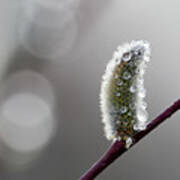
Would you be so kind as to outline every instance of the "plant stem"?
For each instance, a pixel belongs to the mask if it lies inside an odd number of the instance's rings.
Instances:
[[[111,146],[107,152],[103,155],[101,159],[94,164],[84,175],[80,177],[80,180],[92,180],[96,177],[107,167],[120,156],[125,152],[129,149],[126,149],[125,147],[125,143],[124,141],[120,141],[116,140]],[[144,137],[154,129],[160,124],[168,118],[173,114],[180,109],[180,99],[168,108],[156,118],[148,124],[146,130],[138,132],[133,138],[133,143],[131,147]]]

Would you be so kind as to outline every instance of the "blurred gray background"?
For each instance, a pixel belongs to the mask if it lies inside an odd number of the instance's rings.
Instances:
[[[113,52],[119,44],[136,39],[147,39],[152,45],[152,60],[149,65],[145,78],[145,86],[147,90],[147,96],[148,108],[150,119],[152,119],[180,96],[179,70],[180,64],[179,51],[180,53],[180,25],[179,21],[180,13],[180,2],[177,0],[137,0],[133,1],[129,0],[83,0],[79,2],[75,0],[74,3],[78,3],[78,7],[67,9],[65,7],[65,14],[60,15],[54,23],[56,27],[55,31],[61,38],[54,48],[53,41],[44,49],[41,49],[42,45],[50,42],[51,36],[54,32],[54,28],[45,27],[52,23],[52,19],[46,21],[47,17],[44,18],[46,26],[39,27],[35,21],[40,22],[43,21],[36,19],[43,14],[38,14],[38,7],[36,13],[37,17],[31,20],[25,17],[29,7],[22,6],[22,1],[16,0],[0,0],[0,76],[1,80],[0,91],[3,91],[1,87],[7,86],[6,89],[11,89],[10,95],[18,92],[17,87],[8,84],[9,80],[15,73],[29,70],[39,74],[46,78],[51,85],[54,93],[53,110],[53,115],[56,120],[53,136],[48,141],[37,156],[33,156],[33,162],[25,168],[16,169],[9,166],[3,157],[8,154],[7,151],[19,162],[23,155],[18,155],[7,145],[4,150],[0,150],[1,156],[0,179],[7,180],[76,180],[104,153],[111,143],[105,139],[101,122],[99,107],[99,94],[101,77],[105,69],[106,64],[111,57]],[[101,174],[97,179],[102,180],[171,180],[180,180],[180,158],[179,154],[180,150],[180,114],[178,112],[170,119],[164,123],[125,154]],[[62,32],[57,23],[63,24],[63,21],[70,13],[73,25]],[[36,30],[29,31],[30,37],[28,37],[27,28],[24,35],[23,23],[28,25],[25,26]],[[8,97],[8,93],[1,96],[1,105],[6,102],[4,96]],[[33,50],[28,49],[28,43],[33,46],[39,44],[39,46]],[[55,57],[53,57],[55,47],[56,51],[64,50]],[[68,35],[64,35],[68,30],[75,28]],[[33,92],[37,87],[33,83],[31,87]],[[29,108],[29,118],[33,112]],[[21,83],[25,87],[27,82],[25,81]],[[42,32],[46,32],[44,36],[40,37]],[[67,50],[63,49],[66,42]],[[11,134],[11,132],[5,129],[3,130]],[[42,87],[42,93],[46,88]],[[47,11],[43,9],[45,15]]]

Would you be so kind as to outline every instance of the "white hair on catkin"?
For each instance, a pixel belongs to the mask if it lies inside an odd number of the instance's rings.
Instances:
[[[141,40],[139,41],[132,41],[131,43],[127,43],[123,45],[118,47],[114,54],[112,59],[108,63],[105,72],[103,76],[102,81],[100,96],[100,106],[102,114],[102,121],[104,125],[105,134],[108,140],[124,139],[128,144],[128,142],[132,143],[132,139],[131,139],[136,132],[146,129],[147,122],[148,116],[146,109],[146,104],[144,100],[145,96],[144,82],[143,77],[146,67],[147,62],[150,60],[150,44],[146,41]]]

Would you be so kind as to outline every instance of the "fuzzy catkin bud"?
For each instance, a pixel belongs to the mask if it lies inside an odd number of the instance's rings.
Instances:
[[[105,126],[104,128],[107,139],[111,140],[122,139],[126,141],[126,147],[128,148],[132,143],[133,136],[139,131],[147,129],[146,128],[148,116],[146,109],[147,105],[144,99],[146,95],[146,92],[144,88],[144,82],[143,77],[147,63],[150,59],[150,46],[148,42],[140,40],[142,41],[133,41],[122,46],[118,47],[117,51],[115,52],[113,58],[109,62],[106,69],[103,79],[101,89],[100,98],[100,102],[102,114],[102,120]]]

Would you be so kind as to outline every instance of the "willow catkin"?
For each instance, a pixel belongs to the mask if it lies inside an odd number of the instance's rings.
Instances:
[[[148,42],[140,40],[142,41],[133,41],[117,48],[117,50],[114,54],[112,59],[108,63],[103,79],[101,89],[100,98],[100,102],[102,114],[102,120],[104,124],[105,134],[108,140],[114,140],[122,140],[126,141],[126,146],[127,148],[131,145],[133,140],[133,136],[139,131],[145,130],[146,128],[148,116],[146,109],[147,106],[144,100],[146,93],[144,86],[144,82],[143,77],[147,63],[150,59],[150,46]]]

